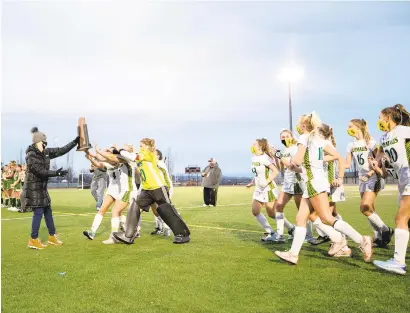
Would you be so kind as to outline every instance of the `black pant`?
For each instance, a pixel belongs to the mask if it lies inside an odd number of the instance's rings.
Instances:
[[[204,197],[204,203],[207,205],[211,205],[216,206],[217,198],[217,188],[213,189],[214,188],[210,188],[204,187],[204,193],[203,191]]]

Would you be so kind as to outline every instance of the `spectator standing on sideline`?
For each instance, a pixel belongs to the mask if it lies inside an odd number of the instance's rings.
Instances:
[[[79,136],[65,146],[60,148],[47,148],[47,138],[45,134],[39,131],[36,126],[31,130],[32,134],[32,144],[26,149],[26,155],[27,171],[23,188],[23,201],[27,210],[33,211],[32,227],[31,232],[31,237],[28,243],[28,248],[39,249],[44,249],[46,246],[38,238],[42,217],[44,216],[46,224],[49,234],[48,239],[48,243],[52,245],[62,245],[62,243],[56,235],[56,231],[52,214],[51,201],[47,188],[47,185],[49,177],[64,176],[68,173],[61,168],[56,171],[50,169],[50,160],[64,155],[76,146],[80,140]]]
[[[93,175],[91,185],[91,193],[94,198],[96,202],[96,207],[97,211],[99,211],[103,201],[105,188],[106,190],[108,176],[107,175],[107,171],[105,168],[101,169],[96,167],[92,165],[90,169],[90,172],[94,174]]]
[[[222,174],[221,170],[217,162],[213,157],[209,161],[209,165],[203,170],[202,175],[203,179],[202,184],[204,188],[203,192],[204,198],[204,202],[203,206],[209,206],[211,205],[215,207],[217,203],[217,193],[221,178]]]

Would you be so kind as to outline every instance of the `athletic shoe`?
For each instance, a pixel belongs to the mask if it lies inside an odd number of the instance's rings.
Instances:
[[[370,237],[368,236],[363,236],[362,243],[359,248],[363,253],[363,257],[365,262],[371,262],[371,258],[373,253],[372,241]]]
[[[286,252],[279,251],[275,251],[275,254],[281,259],[293,265],[296,265],[298,261],[298,256],[293,255],[290,251]]]
[[[315,241],[316,239],[312,236],[310,237],[306,236],[304,242],[305,243],[311,243]]]
[[[151,232],[151,235],[161,235],[163,233],[162,229],[161,229],[157,227],[154,229],[155,230]]]
[[[97,213],[100,209],[100,207],[97,207],[96,209]]]
[[[208,207],[210,205],[203,204],[202,206],[204,207]]]
[[[347,246],[347,241],[345,240],[340,241],[342,242],[332,242],[330,246],[328,253],[329,256],[333,256],[340,251],[346,246]]]
[[[406,266],[407,265],[398,263],[394,258],[391,259],[387,261],[379,261],[375,260],[373,263],[375,266],[386,271],[402,275],[405,275],[406,273]]]
[[[382,248],[386,247],[390,242],[392,237],[394,233],[394,230],[390,228],[388,229],[390,230],[382,232],[382,236],[381,243],[379,247]]]
[[[380,248],[382,243],[382,240],[380,238],[376,238],[373,242],[372,246],[374,247],[372,248]]]
[[[163,235],[166,237],[170,236],[172,233],[171,229],[169,228],[165,228],[163,232]]]
[[[18,209],[15,207],[10,207],[9,206],[8,211],[17,212],[18,212]]]
[[[95,237],[95,233],[91,231],[83,231],[83,235],[87,237],[88,239],[93,240]]]
[[[323,237],[322,236],[318,236],[317,238],[309,242],[313,245],[319,245],[323,243],[331,241],[329,240],[331,239],[327,236]]]
[[[177,244],[181,244],[188,243],[190,241],[190,237],[189,236],[177,235],[174,238],[174,239],[173,243]]]
[[[261,241],[266,242],[272,242],[274,241],[276,237],[276,233],[274,232],[270,234],[268,234],[264,237],[261,238]]]
[[[103,244],[115,244],[119,242],[114,238],[112,234],[111,234],[109,238],[107,240],[103,241]]]
[[[114,238],[123,243],[128,244],[133,244],[134,239],[133,238],[129,238],[125,236],[125,232],[114,232],[111,234],[115,237]]]
[[[285,243],[286,243],[286,241],[283,235],[279,235],[277,233],[273,241],[275,243],[280,243],[278,244]]]
[[[56,246],[60,246],[64,243],[60,240],[59,239],[56,234],[52,236],[50,235],[49,234],[48,240],[48,244],[54,245]]]
[[[30,239],[28,243],[28,248],[40,250],[46,248],[47,246],[48,245],[44,245],[40,240],[40,239],[36,238],[38,239]]]
[[[290,229],[292,230],[288,230],[288,238],[289,242],[291,240],[293,240],[293,236],[295,228]]]
[[[346,257],[351,257],[352,253],[351,249],[346,246],[340,250],[335,254],[332,256],[337,258]]]

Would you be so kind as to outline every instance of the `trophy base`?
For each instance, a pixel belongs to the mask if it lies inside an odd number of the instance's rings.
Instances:
[[[77,147],[76,151],[87,151],[93,147],[90,145],[89,146]]]

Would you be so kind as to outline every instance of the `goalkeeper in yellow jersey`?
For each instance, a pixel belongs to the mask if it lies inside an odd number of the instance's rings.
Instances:
[[[155,140],[147,138],[143,138],[140,143],[140,149],[139,153],[131,153],[122,149],[119,151],[122,157],[131,160],[135,160],[141,176],[142,188],[141,192],[137,199],[133,201],[128,211],[126,223],[126,231],[113,233],[114,237],[120,241],[127,244],[132,244],[136,235],[138,222],[140,218],[141,210],[148,211],[153,203],[158,205],[157,212],[162,219],[171,229],[175,236],[174,243],[179,244],[190,242],[190,232],[187,226],[179,214],[171,203],[164,178],[158,167],[158,160],[156,155]]]

